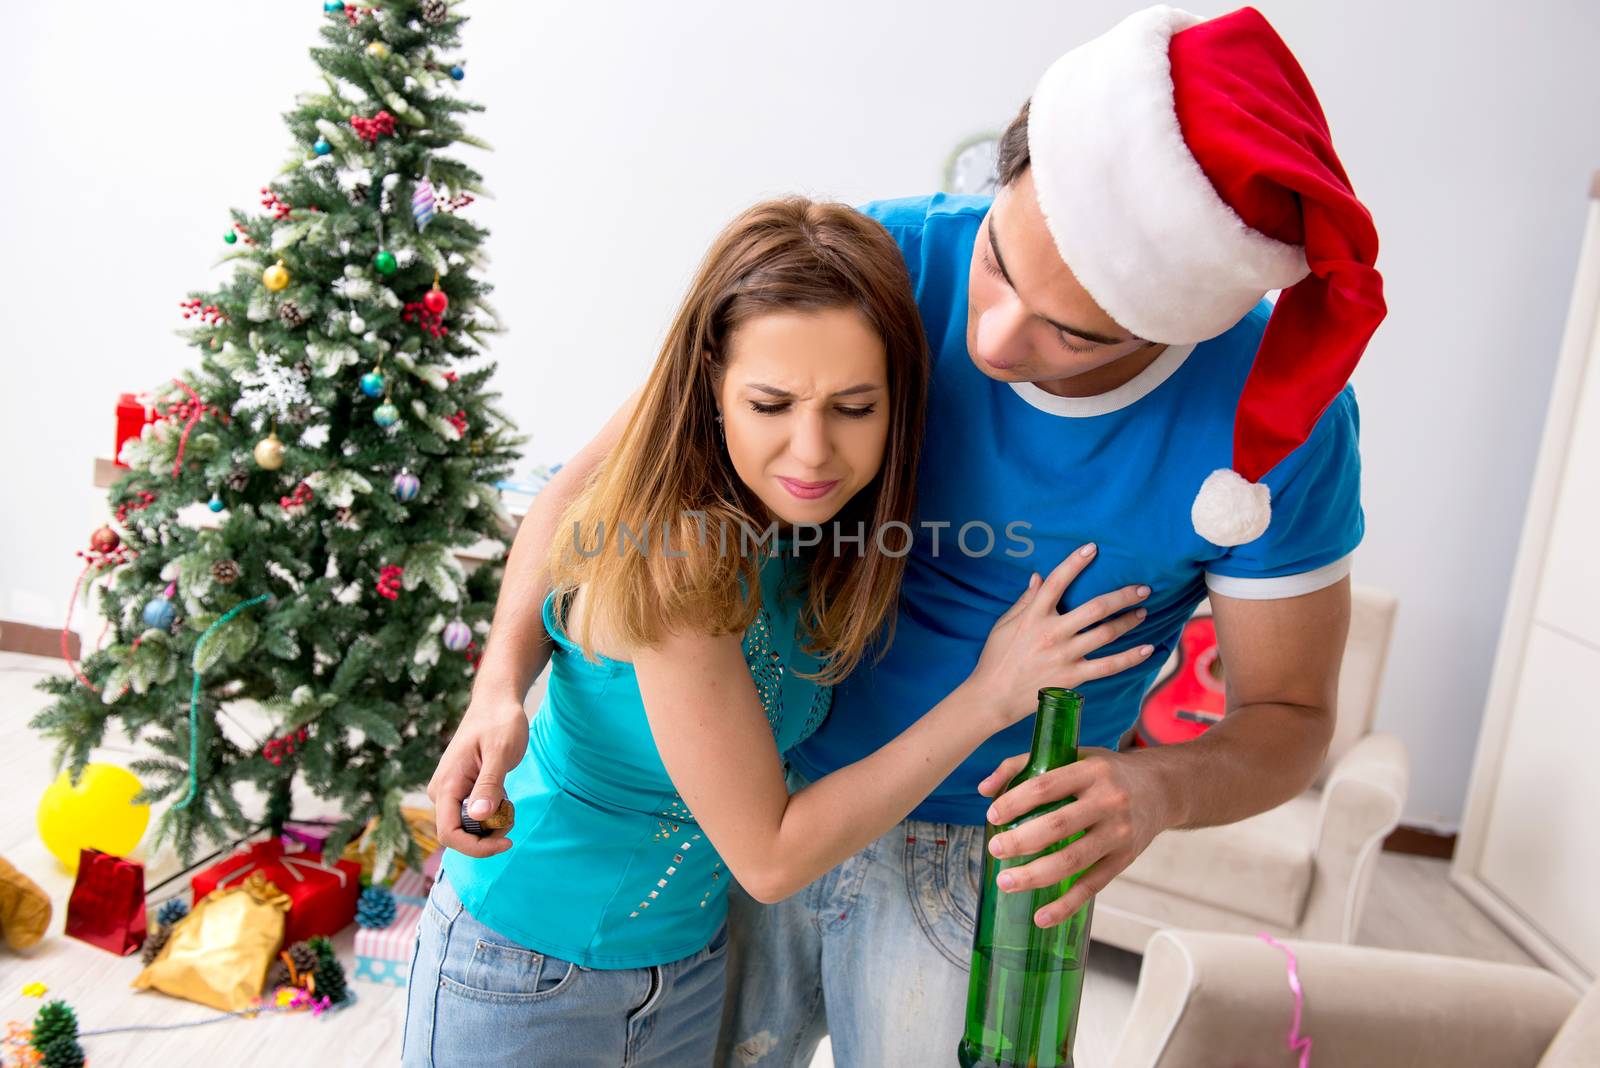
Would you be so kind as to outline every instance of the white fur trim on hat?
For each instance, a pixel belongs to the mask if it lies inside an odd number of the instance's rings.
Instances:
[[[1224,547],[1245,544],[1258,538],[1269,527],[1271,515],[1271,496],[1269,487],[1263,483],[1250,483],[1232,469],[1219,469],[1206,478],[1192,506],[1191,518],[1194,529],[1209,542]]]
[[[1030,105],[1029,150],[1038,200],[1059,253],[1087,291],[1112,319],[1145,340],[1175,345],[1209,340],[1235,324],[1270,290],[1291,286],[1309,273],[1303,248],[1277,241],[1249,227],[1219,195],[1186,144],[1176,115],[1169,52],[1171,35],[1203,21],[1199,16],[1159,5],[1136,13],[1109,31],[1059,58],[1039,81]]]

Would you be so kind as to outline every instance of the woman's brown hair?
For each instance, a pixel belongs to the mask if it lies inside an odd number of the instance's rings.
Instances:
[[[890,523],[910,523],[927,390],[928,353],[907,269],[897,245],[880,224],[844,205],[795,197],[759,203],[742,213],[716,239],[696,274],[621,439],[564,515],[549,563],[562,618],[578,586],[586,591],[579,645],[592,650],[597,618],[606,636],[629,648],[651,645],[677,630],[738,634],[751,624],[760,608],[759,559],[744,551],[743,531],[765,530],[761,500],[737,477],[718,430],[716,399],[734,330],[756,315],[853,307],[869,322],[884,344],[887,362],[889,428],[880,472],[830,522],[856,549],[850,558],[816,550],[806,558],[805,647],[824,661],[818,681],[836,683],[858,664],[876,636],[891,636],[904,554],[895,555],[903,542],[878,536]],[[646,551],[611,543],[623,528],[646,539]],[[647,549],[669,530],[672,552]],[[822,546],[835,545],[825,526]]]

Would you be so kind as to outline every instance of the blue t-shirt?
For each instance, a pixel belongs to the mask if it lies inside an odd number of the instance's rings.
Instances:
[[[555,615],[553,593],[544,604],[544,627],[555,643],[543,702],[531,722],[528,751],[504,784],[516,808],[511,850],[482,860],[447,850],[443,864],[445,875],[471,915],[529,949],[598,969],[634,968],[671,962],[697,952],[711,941],[726,916],[729,877],[723,862],[674,787],[654,743],[632,664],[609,658],[588,661]],[[801,566],[792,555],[775,555],[761,569],[762,609],[743,638],[744,655],[780,752],[805,738],[828,713],[831,690],[797,676],[817,671],[818,661],[803,649],[798,615],[804,598],[791,586]]]
[[[892,739],[962,682],[973,669],[993,622],[1023,591],[1033,570],[1045,575],[1071,551],[1092,540],[1099,556],[1065,595],[1063,610],[1127,584],[1151,586],[1147,620],[1103,653],[1153,643],[1156,652],[1140,667],[1077,687],[1085,698],[1081,744],[1113,748],[1136,719],[1143,695],[1174,646],[1182,626],[1209,589],[1226,596],[1266,599],[1307,593],[1342,579],[1364,530],[1359,495],[1358,415],[1354,392],[1347,387],[1324,413],[1307,442],[1266,475],[1274,511],[1267,533],[1246,545],[1221,549],[1193,530],[1190,505],[1207,474],[1230,466],[1235,408],[1272,309],[1265,301],[1222,335],[1198,345],[1168,348],[1146,371],[1112,393],[1086,398],[1058,398],[1033,385],[995,382],[977,369],[966,348],[968,273],[974,241],[991,200],[941,195],[868,204],[862,211],[882,223],[900,246],[911,275],[933,359],[925,445],[921,453],[915,538],[907,563],[895,637],[882,662],[865,661],[835,692],[833,715],[788,757],[811,780],[860,759]],[[914,819],[982,825],[988,802],[975,788],[1004,758],[1030,749],[1031,718],[993,736],[913,813]]]

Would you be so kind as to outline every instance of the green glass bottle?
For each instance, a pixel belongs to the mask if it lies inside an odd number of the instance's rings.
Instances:
[[[995,883],[999,873],[1065,847],[1064,841],[1036,855],[996,859],[987,851],[988,839],[1033,817],[1071,802],[1071,797],[1039,808],[1003,827],[989,826],[985,841],[985,866],[974,942],[965,1033],[957,1053],[962,1068],[1071,1068],[1073,1043],[1080,1004],[1093,898],[1063,924],[1041,930],[1032,920],[1038,909],[1060,898],[1077,878],[1077,873],[1057,884],[1029,891],[1005,893]],[[1082,697],[1072,690],[1052,687],[1039,690],[1031,754],[1027,764],[1010,783],[1007,789],[1076,760]]]

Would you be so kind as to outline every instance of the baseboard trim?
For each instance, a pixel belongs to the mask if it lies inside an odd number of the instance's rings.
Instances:
[[[61,639],[60,631],[40,626],[4,620],[0,620],[0,651],[61,658]],[[68,654],[74,659],[78,659],[80,654],[80,637],[75,633],[68,633]]]
[[[1436,858],[1448,860],[1453,859],[1458,837],[1455,833],[1443,833],[1419,827],[1402,825],[1394,830],[1385,840],[1383,850],[1388,852]]]

